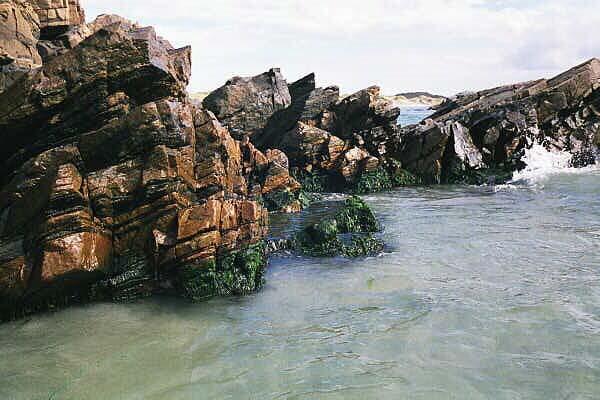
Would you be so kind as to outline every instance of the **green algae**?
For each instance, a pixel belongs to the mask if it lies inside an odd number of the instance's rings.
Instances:
[[[262,195],[262,204],[266,207],[268,211],[274,212],[284,210],[288,207],[298,203],[300,209],[306,209],[314,200],[314,195],[302,189],[303,190],[292,191],[286,188],[287,189],[272,192]]]
[[[331,257],[341,255],[352,258],[377,254],[382,251],[384,246],[382,242],[371,234],[381,231],[381,227],[372,211],[364,201],[355,195],[346,200],[343,207],[333,216],[306,227],[294,236],[294,248],[300,253],[314,257]],[[350,238],[345,238],[348,234]]]
[[[421,184],[421,180],[416,176],[409,172],[399,167],[396,163],[392,163],[388,168],[380,167],[373,171],[363,173],[350,188],[350,192],[356,194],[363,194],[374,193],[392,189],[396,187],[416,185]]]
[[[264,283],[264,272],[266,265],[265,243],[261,242],[236,251],[232,251],[218,256],[216,260],[212,259],[205,260],[197,264],[185,265],[178,268],[176,284],[178,290],[183,296],[195,301],[199,301],[217,296],[244,295],[252,293],[260,289]]]

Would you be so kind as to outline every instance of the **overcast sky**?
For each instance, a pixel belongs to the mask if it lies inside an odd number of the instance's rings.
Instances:
[[[600,0],[313,0],[82,0],[89,21],[101,13],[116,13],[145,25],[153,25],[159,34],[177,46],[192,45],[193,71],[190,91],[209,91],[221,85],[232,76],[254,75],[274,66],[279,66],[289,82],[311,72],[316,72],[318,84],[323,86],[338,84],[343,92],[350,92],[375,84],[380,85],[386,94],[422,90],[448,95],[465,90],[481,89],[512,82],[551,76],[592,57],[600,56]]]

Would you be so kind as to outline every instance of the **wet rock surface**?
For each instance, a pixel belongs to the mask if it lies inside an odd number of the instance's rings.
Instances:
[[[103,16],[92,24],[67,27],[67,32],[81,32],[79,37],[44,59],[42,66],[25,70],[0,96],[0,129],[3,141],[1,171],[0,220],[0,312],[3,320],[76,302],[103,299],[124,301],[158,292],[176,293],[196,300],[216,295],[244,294],[261,288],[266,260],[263,242],[269,221],[261,196],[280,190],[293,192],[300,187],[289,174],[285,154],[261,153],[248,142],[236,141],[210,112],[192,105],[185,90],[190,74],[190,48],[175,49],[150,28],[143,28],[119,18]],[[28,5],[21,13],[32,11]]]

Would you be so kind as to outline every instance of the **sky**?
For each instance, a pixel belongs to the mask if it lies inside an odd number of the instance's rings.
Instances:
[[[193,69],[189,91],[212,91],[233,76],[253,76],[274,67],[279,67],[289,83],[311,72],[316,72],[318,86],[338,85],[343,93],[350,93],[372,85],[379,85],[385,95],[422,90],[448,96],[463,91],[489,88],[504,84],[552,76],[600,54],[600,0],[302,0],[81,0],[89,20],[102,13],[118,14],[144,25],[153,25],[158,33],[177,47],[191,44]]]

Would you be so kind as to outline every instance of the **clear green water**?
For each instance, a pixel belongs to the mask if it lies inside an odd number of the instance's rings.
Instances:
[[[502,188],[454,187],[403,189],[367,197],[386,227],[387,252],[379,257],[352,261],[341,259],[320,260],[283,256],[271,260],[265,290],[249,297],[214,300],[196,305],[173,299],[152,299],[129,305],[100,304],[79,307],[0,326],[0,399],[495,399],[600,399],[600,171],[580,174],[559,174],[538,180],[537,184]],[[274,230],[289,230],[293,224],[286,218],[274,219]]]

